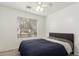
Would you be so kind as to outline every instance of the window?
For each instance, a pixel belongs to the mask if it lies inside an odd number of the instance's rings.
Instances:
[[[33,19],[22,17],[18,17],[18,23],[17,32],[18,38],[19,38],[32,37],[37,36],[37,21]]]

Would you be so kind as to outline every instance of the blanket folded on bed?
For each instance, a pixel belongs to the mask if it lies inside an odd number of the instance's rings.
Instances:
[[[19,49],[21,55],[24,56],[64,56],[68,55],[68,54],[65,48],[63,48],[65,47],[60,44],[53,42],[48,41],[44,39],[36,39],[34,40],[26,40],[21,42]]]

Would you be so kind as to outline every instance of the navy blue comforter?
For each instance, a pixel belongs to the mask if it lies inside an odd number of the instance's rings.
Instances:
[[[64,46],[61,45],[57,43],[46,41],[48,40],[40,39],[36,39],[34,40],[30,40],[22,41],[19,48],[20,54],[23,56],[64,56],[68,55],[67,51],[65,50]]]

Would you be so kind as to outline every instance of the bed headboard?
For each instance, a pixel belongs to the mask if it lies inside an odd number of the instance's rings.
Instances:
[[[74,34],[72,33],[49,33],[49,37],[55,37],[62,38],[72,41],[73,45],[73,50],[72,48],[74,54]]]
[[[74,42],[74,35],[71,33],[49,33],[49,37],[54,37],[63,38],[71,41]]]

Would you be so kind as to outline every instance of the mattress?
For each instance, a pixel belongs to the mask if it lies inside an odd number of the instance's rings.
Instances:
[[[49,39],[49,42],[47,38],[47,40],[45,39],[36,39],[38,40],[32,39],[34,40],[25,40],[21,42],[19,49],[21,55],[24,56],[64,56],[68,55],[67,51],[63,45],[55,42],[51,42]]]
[[[65,42],[53,39],[47,38],[45,40],[52,42],[58,43],[64,46],[64,47],[69,55],[71,54],[72,50],[72,46],[67,42]]]

